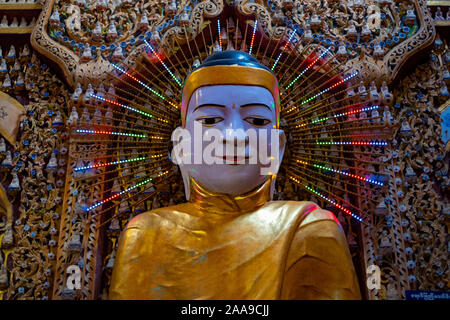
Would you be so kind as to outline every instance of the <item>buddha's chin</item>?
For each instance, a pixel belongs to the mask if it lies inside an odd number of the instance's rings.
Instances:
[[[217,165],[196,167],[195,173],[191,171],[191,175],[197,182],[208,190],[212,192],[232,195],[233,196],[241,195],[251,191],[262,184],[267,180],[267,176],[261,176],[261,167],[257,165],[247,165],[243,164],[241,165]]]

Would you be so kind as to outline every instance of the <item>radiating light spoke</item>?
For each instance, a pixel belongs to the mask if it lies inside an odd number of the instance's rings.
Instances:
[[[339,204],[335,201],[331,199],[330,199],[316,190],[303,183],[297,179],[291,176],[290,175],[290,179],[294,181],[298,184],[301,185],[309,191],[318,196],[322,198],[335,206],[358,221],[361,222],[363,221],[362,217],[359,216],[348,209]]]
[[[139,114],[144,115],[150,118],[154,116],[150,114],[141,110],[125,105],[109,99],[104,98],[100,96],[93,94],[91,94],[91,96],[101,101],[103,101],[111,104],[117,106],[133,111]]]
[[[250,46],[249,51],[250,56],[252,53],[253,44],[254,44],[255,35],[257,27],[257,22],[259,21],[255,20],[254,25],[251,41],[251,42]]]
[[[97,134],[102,135],[100,134],[112,135],[125,136],[141,138],[145,138],[148,136],[145,134],[139,134],[123,132],[106,131],[102,130],[91,130],[81,129],[77,129],[76,132],[78,133]]]
[[[380,186],[384,186],[384,184],[375,180],[366,178],[362,176],[356,175],[342,170],[338,170],[333,168],[321,165],[314,163],[310,163],[306,161],[301,160],[297,160],[297,162],[302,164],[305,165],[312,165],[313,167],[327,171],[334,172],[340,174],[363,181],[371,183]]]
[[[121,72],[129,77],[157,96],[161,99],[165,101],[166,101],[166,98],[162,95],[137,78],[129,73],[129,72],[118,66],[114,64],[111,64],[115,69]],[[169,101],[166,102],[178,109],[178,106]]]
[[[156,56],[159,61],[164,67],[175,81],[179,86],[182,86],[181,82],[178,80],[172,72],[163,61],[156,51],[154,49],[148,42],[148,41],[144,39],[145,44],[149,47],[152,53]]]
[[[281,51],[274,63],[271,69],[273,71],[275,67],[279,61],[283,53],[286,49],[295,33],[295,31],[292,31],[291,35],[289,36],[288,40],[281,50]]]
[[[290,88],[301,76],[317,63],[330,49],[330,47],[329,47],[316,58],[296,77],[286,88],[286,90]]]
[[[373,106],[361,108],[350,111],[345,112],[333,115],[330,117],[327,116],[322,118],[311,120],[310,119],[310,123],[306,122],[307,123],[301,123],[295,126],[295,128],[303,127],[308,125],[309,124],[315,124],[321,122],[327,121],[331,118],[337,118],[350,115],[372,110],[377,109],[380,107],[377,105]]]
[[[124,160],[119,160],[111,162],[103,163],[92,165],[81,167],[74,168],[74,170],[75,172],[87,170],[95,168],[104,167],[108,166],[113,165],[119,164],[132,162],[144,160],[147,158],[145,157],[137,157],[139,158],[135,158]]]
[[[90,207],[87,208],[86,211],[89,211],[98,207],[128,192],[141,186],[146,184],[154,179],[155,178],[149,178],[137,184],[124,190],[109,197],[99,202],[98,202]],[[161,173],[156,177],[159,177],[168,173],[168,171],[165,171]]]

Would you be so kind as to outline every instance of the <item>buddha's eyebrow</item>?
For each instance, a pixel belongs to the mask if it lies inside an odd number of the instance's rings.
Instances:
[[[212,107],[227,108],[225,107],[227,106],[218,104],[210,103],[204,103],[206,104],[202,104],[196,107],[193,111],[194,112],[198,109],[204,107]]]
[[[265,107],[269,109],[271,111],[273,110],[268,106],[266,104],[260,103],[249,103],[247,104],[241,105],[240,108],[251,107]]]

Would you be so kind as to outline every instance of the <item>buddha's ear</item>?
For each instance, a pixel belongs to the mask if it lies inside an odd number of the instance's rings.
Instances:
[[[276,176],[279,170],[284,154],[287,139],[285,134],[283,130],[282,129],[278,129],[279,139],[279,157],[278,163],[275,170],[274,171],[274,175],[271,181],[270,192],[270,197],[272,200],[274,192],[275,188]]]
[[[185,129],[181,127],[177,127],[172,134],[172,141],[174,146],[172,150],[171,157],[173,162],[179,166],[183,181],[185,192],[186,199],[189,200],[190,194],[190,180],[188,164],[184,163],[183,158],[183,154],[189,149],[188,153],[190,154],[190,137],[189,133]]]

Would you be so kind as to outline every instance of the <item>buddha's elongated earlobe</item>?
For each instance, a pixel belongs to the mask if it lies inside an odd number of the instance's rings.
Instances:
[[[189,201],[190,197],[190,177],[188,168],[186,168],[186,166],[182,164],[179,165],[183,181],[183,183],[185,191],[185,196],[187,201]]]
[[[280,167],[283,157],[285,149],[286,143],[286,136],[283,130],[279,129],[277,131],[279,135],[279,156],[277,165],[274,171],[271,179],[270,194],[270,199],[274,198],[273,197],[274,192],[275,188],[276,176]]]

